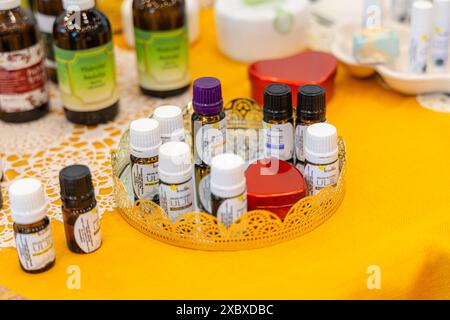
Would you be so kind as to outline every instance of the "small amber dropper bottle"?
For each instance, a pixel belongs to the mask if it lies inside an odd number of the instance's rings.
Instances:
[[[70,250],[76,253],[85,254],[93,252],[100,248],[102,241],[100,230],[100,219],[96,209],[97,203],[91,175],[89,168],[82,165],[75,165],[64,168],[61,172],[59,176],[61,191],[62,208],[64,221],[67,244]]]

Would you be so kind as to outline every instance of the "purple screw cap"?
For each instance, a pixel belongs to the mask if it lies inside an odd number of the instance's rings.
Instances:
[[[195,80],[193,87],[193,103],[194,111],[200,114],[207,115],[211,115],[220,113],[223,109],[223,102],[221,85],[220,81],[216,78],[212,77],[203,77]]]

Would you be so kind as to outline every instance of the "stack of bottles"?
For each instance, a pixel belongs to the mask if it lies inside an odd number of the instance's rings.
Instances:
[[[227,119],[224,111],[220,80],[210,77],[205,77],[194,81],[193,96],[192,134],[193,150],[186,144],[181,109],[175,106],[163,106],[156,109],[151,120],[146,118],[133,121],[130,126],[131,168],[131,178],[135,200],[148,200],[159,204],[173,222],[186,213],[199,211],[211,214],[228,227],[249,210],[269,210],[283,219],[294,204],[307,195],[315,195],[325,188],[337,185],[340,174],[338,140],[337,130],[333,125],[326,123],[326,90],[318,85],[303,85],[298,92],[298,107],[293,109],[291,87],[283,84],[271,85],[265,88],[263,131],[263,153],[256,161],[246,164],[241,157],[227,150]]]
[[[49,93],[48,78],[59,85],[66,118],[75,124],[94,125],[114,120],[119,111],[119,89],[116,77],[116,64],[114,54],[113,34],[108,17],[95,7],[95,0],[36,0],[34,4],[34,15],[29,9],[22,7],[20,0],[0,0],[0,120],[11,122],[26,122],[39,119],[47,114],[49,109]],[[189,88],[191,80],[189,65],[189,49],[185,2],[181,0],[167,2],[137,0],[133,2],[133,11],[138,75],[141,91],[146,95],[163,98],[181,94]]]

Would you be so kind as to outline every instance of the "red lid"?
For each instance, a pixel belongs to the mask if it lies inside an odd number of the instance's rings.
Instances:
[[[247,187],[248,206],[250,210],[257,209],[261,209],[271,207],[280,207],[291,206],[306,196],[307,186],[304,178],[300,171],[290,164],[284,161],[275,160],[260,160],[252,164],[246,171]]]
[[[332,55],[324,52],[308,51],[283,59],[269,60],[257,62],[249,66],[249,76],[252,83],[252,96],[259,104],[263,104],[263,98],[264,88],[268,85],[276,83],[283,83],[291,86],[293,93],[293,105],[297,106],[297,92],[299,87],[306,84],[316,84],[321,85],[326,89],[328,102],[332,97],[334,90],[334,80],[337,68],[337,59]]]

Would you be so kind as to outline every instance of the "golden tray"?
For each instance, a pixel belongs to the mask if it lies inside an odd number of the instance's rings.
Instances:
[[[259,210],[249,212],[237,220],[228,228],[214,216],[199,212],[188,213],[182,216],[173,224],[166,213],[157,205],[150,201],[139,201],[133,203],[133,195],[130,186],[130,171],[129,131],[122,136],[118,151],[112,153],[112,161],[114,184],[114,192],[118,209],[122,217],[133,227],[148,236],[171,245],[193,249],[209,251],[233,251],[255,249],[270,246],[297,238],[314,230],[325,222],[335,213],[343,199],[345,191],[344,187],[346,168],[346,150],[344,141],[341,137],[339,141],[341,174],[336,187],[330,187],[323,189],[317,196],[306,197],[293,206],[283,221],[273,213]],[[254,138],[254,130],[261,130],[262,110],[252,99],[238,99],[229,103],[225,108],[227,114],[229,133],[240,139],[247,133]],[[190,120],[191,106],[185,109],[185,119],[187,125]],[[247,144],[247,149],[254,145],[249,139],[244,138]],[[185,127],[190,128],[190,124]]]

